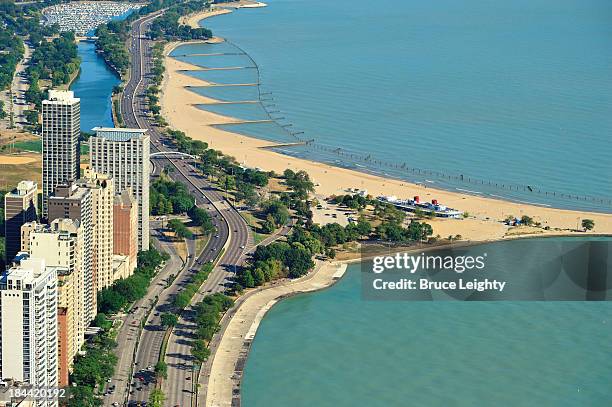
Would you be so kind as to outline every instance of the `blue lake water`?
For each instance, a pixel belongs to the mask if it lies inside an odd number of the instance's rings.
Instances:
[[[316,146],[293,150],[293,154],[325,161],[351,161],[370,170],[453,189],[460,188],[534,203],[612,211],[612,173],[612,75],[612,3],[606,0],[520,0],[509,2],[483,0],[422,2],[417,0],[371,2],[364,0],[270,0],[267,8],[247,9],[205,20],[205,25],[240,48],[227,44],[198,47],[200,53],[245,51],[258,63],[262,90],[272,93],[267,103],[279,110],[280,124],[291,123],[302,139],[315,139]],[[215,64],[213,56],[183,56],[197,52],[187,46],[174,51],[184,60],[207,66],[236,66],[246,60],[240,55],[223,55]],[[253,124],[254,135],[261,131]]]
[[[81,98],[81,131],[90,132],[93,127],[100,126],[113,127],[111,95],[113,87],[121,83],[118,76],[110,69],[101,56],[97,54],[95,44],[90,42],[78,42],[78,53],[81,60],[81,68],[79,76],[71,85],[70,90],[74,91],[76,97]],[[126,18],[134,11],[130,10],[122,14],[113,18],[113,20],[121,20]],[[94,31],[86,33],[88,35],[94,35]]]
[[[250,407],[320,406],[417,407],[470,407],[479,406],[514,407],[602,407],[612,405],[612,364],[607,362],[612,351],[612,304],[608,302],[544,302],[362,301],[360,267],[354,264],[339,283],[324,291],[289,298],[274,306],[261,323],[246,364],[241,392],[243,404]],[[499,254],[516,257],[516,268],[531,262],[513,249],[521,246],[503,243],[474,248],[492,255]],[[550,240],[534,239],[531,244],[549,249]]]
[[[234,101],[248,101],[259,100],[259,92],[257,86],[200,86],[198,87],[190,87],[190,90],[202,95],[208,97],[221,101],[225,101],[229,102]],[[195,77],[199,77],[201,72],[195,71],[192,75]],[[201,79],[204,79],[203,75]]]
[[[95,52],[95,44],[87,42],[80,42],[78,45],[78,52],[81,59],[81,70],[79,76],[74,82],[71,87],[77,97],[81,99],[81,131],[91,132],[92,127],[100,126],[113,127],[111,96],[113,87],[120,83],[119,79],[106,64],[103,58]]]

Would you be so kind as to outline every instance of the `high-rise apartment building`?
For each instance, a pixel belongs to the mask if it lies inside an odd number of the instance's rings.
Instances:
[[[52,388],[58,386],[57,340],[57,279],[58,267],[47,267],[44,260],[26,257],[17,265],[4,272],[0,277],[0,377],[30,384],[40,388]],[[58,405],[57,399],[49,400],[42,399],[37,401],[37,406],[54,407]]]
[[[55,193],[49,199],[49,219],[53,220],[58,219],[69,219],[79,222],[80,232],[82,236],[80,248],[81,252],[81,271],[83,276],[84,316],[84,323],[86,327],[95,317],[97,310],[96,281],[93,270],[93,250],[94,238],[93,211],[93,192],[88,188],[80,187],[74,185],[60,185],[55,189]]]
[[[114,255],[120,255],[127,256],[129,260],[128,268],[131,274],[137,265],[138,241],[138,205],[131,192],[130,188],[124,190],[119,194],[114,196],[114,204],[113,208],[114,214],[113,245]]]
[[[92,224],[93,228],[92,253],[92,271],[95,281],[96,292],[111,285],[115,280],[113,270],[113,210],[115,192],[112,177],[105,174],[99,174],[89,169],[85,169],[83,177],[76,182],[77,187],[90,189],[92,198]]]
[[[150,169],[149,161],[150,149],[150,139],[145,129],[109,128],[94,128],[96,135],[89,138],[91,168],[96,172],[111,175],[115,185],[115,192],[118,193],[130,187],[138,203],[139,208],[138,213],[138,241],[140,250],[148,250],[149,246],[149,175]]]
[[[84,333],[86,326],[84,319],[84,310],[83,275],[80,267],[83,260],[83,254],[81,250],[83,235],[80,230],[79,222],[68,219],[56,219],[49,225],[32,222],[22,226],[22,235],[24,243],[21,248],[33,258],[44,258],[47,266],[59,267],[58,274],[58,350],[59,380],[60,386],[68,385],[68,377],[74,358],[84,342]]]
[[[21,245],[20,231],[22,224],[37,220],[37,184],[32,181],[21,181],[14,190],[6,194],[4,203],[5,213],[5,242],[6,264],[10,263],[20,249]]]
[[[42,144],[43,166],[42,172],[43,192],[43,216],[46,217],[48,213],[48,198],[54,191],[57,185],[75,181],[79,175],[79,162],[80,108],[80,99],[74,97],[74,92],[68,91],[50,90],[48,99],[42,102]]]

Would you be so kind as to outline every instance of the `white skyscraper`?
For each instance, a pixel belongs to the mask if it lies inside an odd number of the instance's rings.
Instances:
[[[40,388],[50,388],[58,386],[57,289],[57,275],[59,267],[46,267],[44,259],[26,258],[18,265],[4,272],[0,277],[0,316],[1,354],[0,377],[30,384]],[[57,400],[43,400],[38,401],[36,406],[53,407],[58,405]]]
[[[150,139],[145,129],[109,128],[96,128],[92,129],[97,133],[89,139],[90,151],[90,164],[93,171],[112,176],[116,193],[120,193],[130,187],[138,202],[139,250],[149,250],[149,185],[150,167],[149,163],[150,147]]]
[[[57,185],[75,181],[79,176],[79,149],[80,121],[80,99],[74,97],[74,93],[70,91],[49,90],[49,99],[42,102],[42,142],[43,164],[42,174],[43,192],[43,216],[46,217],[48,212],[48,198],[53,192]]]

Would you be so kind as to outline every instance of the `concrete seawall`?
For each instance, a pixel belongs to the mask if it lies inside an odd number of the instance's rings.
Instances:
[[[311,273],[299,279],[283,281],[267,287],[249,292],[239,299],[234,309],[230,310],[222,322],[222,327],[220,339],[215,349],[209,373],[204,372],[200,379],[202,394],[198,401],[200,406],[240,406],[240,387],[242,375],[251,345],[260,324],[266,313],[277,303],[283,299],[297,294],[316,291],[329,287],[339,280],[346,272],[347,264],[342,262],[335,263],[322,263]]]

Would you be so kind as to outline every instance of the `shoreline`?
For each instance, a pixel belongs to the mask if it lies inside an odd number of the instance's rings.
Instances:
[[[369,194],[376,190],[387,195],[395,194],[403,198],[418,195],[433,198],[443,197],[442,202],[461,210],[466,209],[472,216],[464,220],[424,220],[434,226],[434,232],[443,235],[460,233],[467,240],[430,247],[408,248],[404,251],[436,250],[451,246],[468,246],[528,238],[579,237],[612,236],[612,214],[555,208],[472,195],[452,191],[429,188],[410,182],[333,166],[325,163],[302,159],[264,149],[276,143],[219,129],[213,125],[241,122],[238,119],[197,109],[196,105],[219,102],[214,99],[196,94],[189,87],[209,86],[210,82],[188,76],[183,71],[202,70],[197,66],[178,61],[168,56],[171,50],[184,43],[172,43],[165,51],[166,74],[162,88],[161,104],[163,114],[171,128],[182,130],[190,137],[207,142],[209,146],[234,157],[250,167],[281,172],[285,168],[306,170],[317,184],[317,198],[336,193],[347,193],[345,189],[366,186]],[[238,298],[234,307],[223,316],[221,330],[211,342],[211,356],[200,373],[199,382],[203,384],[205,406],[231,406],[236,399],[240,403],[240,388],[243,370],[260,324],[267,312],[282,300],[299,294],[316,292],[331,287],[345,275],[349,264],[361,262],[364,257],[333,262],[326,262],[301,279],[273,284],[249,291]],[[509,228],[498,222],[510,213],[516,216],[528,215],[550,227],[561,229],[547,231],[537,228]],[[580,219],[593,218],[596,223],[595,231],[587,233],[569,231],[577,228]],[[209,12],[197,13],[189,18],[189,22],[197,27],[200,20],[231,11],[216,14]],[[202,381],[208,368],[210,375],[208,381]]]
[[[282,280],[248,291],[237,298],[234,306],[224,314],[220,323],[221,328],[209,344],[212,353],[198,374],[198,384],[203,390],[202,400],[205,407],[228,407],[241,402],[241,388],[244,370],[255,338],[262,320],[273,307],[284,300],[302,294],[312,294],[331,288],[346,275],[349,266],[373,258],[370,256],[338,261],[325,261],[318,264],[312,272],[296,280]],[[465,242],[451,243],[428,247],[406,247],[401,250],[407,253],[435,251],[450,247],[470,247],[499,242],[498,240],[485,242]],[[527,239],[534,237],[528,236],[512,240]],[[560,236],[547,236],[546,239]]]
[[[474,241],[503,240],[509,231],[533,234],[540,236],[566,234],[582,236],[592,233],[603,234],[612,234],[612,214],[563,209],[526,204],[432,188],[401,180],[334,166],[324,163],[294,157],[266,149],[276,143],[223,130],[213,125],[236,123],[241,120],[199,109],[197,105],[218,102],[214,99],[199,95],[190,89],[194,87],[205,87],[212,83],[187,75],[185,71],[202,70],[200,67],[168,57],[171,50],[184,43],[171,43],[166,46],[164,63],[166,70],[160,101],[163,115],[171,128],[183,131],[191,138],[207,142],[210,147],[234,158],[245,166],[281,173],[287,168],[307,171],[316,185],[316,195],[319,199],[335,194],[346,194],[349,188],[366,189],[370,195],[393,195],[403,198],[419,195],[423,201],[437,199],[444,204],[470,214],[467,219],[439,219],[427,220],[434,229],[434,235],[438,234],[443,237],[459,234],[465,239]],[[549,226],[549,231],[539,228],[512,229],[500,222],[510,215],[519,217],[527,215],[542,223],[542,227]],[[591,232],[571,232],[579,227],[580,219],[594,219],[596,228]],[[208,17],[216,15],[208,12]],[[215,38],[216,43],[222,39]]]
[[[206,364],[212,365],[208,386],[204,386],[204,394],[203,405],[207,407],[228,407],[241,404],[242,398],[242,384],[245,367],[255,338],[261,322],[265,316],[275,305],[288,298],[303,294],[314,294],[332,287],[344,277],[347,273],[349,265],[356,261],[342,261],[322,262],[318,268],[302,278],[288,282],[284,281],[251,290],[237,299],[235,306],[224,315],[221,324],[222,328],[213,339],[219,341]],[[206,385],[206,381],[202,381],[202,370],[198,379],[198,385]],[[405,251],[409,253],[419,251],[419,249]],[[301,291],[301,285],[307,286]],[[313,281],[318,276],[318,281]],[[223,322],[227,324],[224,328]]]
[[[200,28],[199,22],[207,18],[230,13],[235,9],[242,8],[256,8],[267,7],[266,3],[253,0],[241,0],[224,3],[213,4],[210,9],[196,12],[179,18],[179,24],[184,24],[194,28]]]
[[[242,377],[242,373],[249,354],[251,345],[256,335],[261,322],[270,309],[284,299],[300,294],[317,292],[331,287],[345,275],[349,264],[343,260],[339,262],[322,262],[310,273],[296,280],[284,280],[247,292],[238,298],[235,305],[223,317],[221,323],[222,328],[211,342],[216,342],[210,358],[200,372],[197,383],[204,389],[204,406],[218,407],[234,405],[232,401],[241,399],[240,388]],[[205,370],[210,374],[202,374]]]

